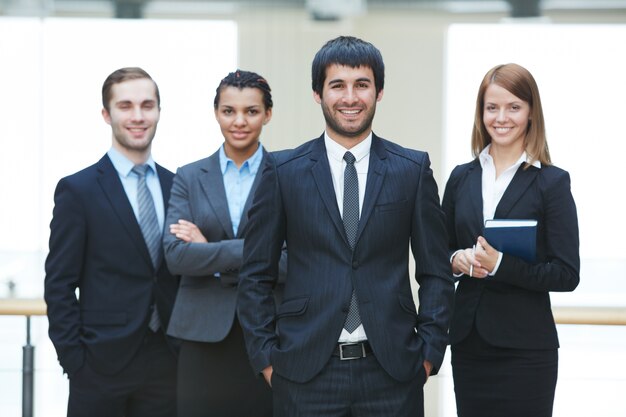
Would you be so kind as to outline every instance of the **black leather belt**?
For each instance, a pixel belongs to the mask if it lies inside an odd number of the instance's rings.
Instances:
[[[370,345],[368,341],[362,341],[364,342],[348,343],[338,343],[332,355],[340,358],[340,360],[349,360],[363,358],[373,353]]]

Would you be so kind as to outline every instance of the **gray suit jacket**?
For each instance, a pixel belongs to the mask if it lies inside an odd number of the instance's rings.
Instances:
[[[165,257],[169,269],[182,276],[179,290],[168,329],[168,334],[180,339],[203,342],[219,342],[227,336],[232,326],[236,312],[238,273],[242,261],[243,247],[243,237],[248,219],[247,213],[260,179],[260,174],[267,159],[267,154],[265,150],[262,163],[244,207],[244,212],[238,228],[237,236],[233,236],[233,230],[219,159],[219,150],[209,157],[181,167],[177,171],[172,188],[163,240]],[[180,219],[188,220],[196,224],[209,243],[186,243],[169,233],[169,225],[176,223]]]

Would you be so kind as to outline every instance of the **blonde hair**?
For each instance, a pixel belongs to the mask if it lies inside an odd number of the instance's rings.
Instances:
[[[474,125],[472,131],[471,145],[473,157],[477,157],[485,147],[491,143],[491,139],[483,123],[484,101],[485,93],[490,84],[495,84],[505,89],[530,105],[530,113],[525,140],[525,148],[528,155],[528,166],[538,160],[542,165],[551,165],[551,161],[545,131],[544,117],[538,87],[531,73],[519,64],[510,63],[496,66],[486,73],[479,88],[476,103]]]

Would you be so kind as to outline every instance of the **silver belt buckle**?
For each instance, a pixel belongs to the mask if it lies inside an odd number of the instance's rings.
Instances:
[[[339,354],[340,360],[352,360],[366,357],[367,356],[365,350],[365,344],[363,343],[340,343],[339,346]],[[362,352],[361,351],[362,355],[361,357],[357,356],[353,357],[344,357],[343,350],[344,346],[353,346],[358,345],[360,344]]]

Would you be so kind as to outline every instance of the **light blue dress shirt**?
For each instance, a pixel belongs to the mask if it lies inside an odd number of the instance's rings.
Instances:
[[[245,204],[262,161],[263,153],[263,147],[259,144],[257,151],[247,160],[238,169],[234,161],[226,156],[223,144],[219,150],[219,156],[220,164],[229,210],[234,236],[237,235],[239,225],[243,212]]]
[[[131,205],[137,220],[139,221],[139,213],[137,195],[138,176],[131,171],[135,164],[116,149],[112,147],[107,154],[118,174],[128,199]],[[163,230],[164,224],[165,211],[162,191],[156,170],[156,165],[151,155],[146,163],[151,168],[147,170],[146,179],[146,183],[153,198],[160,229]]]

